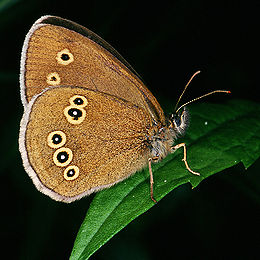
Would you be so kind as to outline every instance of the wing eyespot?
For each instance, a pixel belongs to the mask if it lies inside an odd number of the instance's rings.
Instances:
[[[82,108],[86,106],[87,106],[88,102],[86,97],[79,95],[76,95],[72,96],[69,100],[69,101],[72,106],[82,107]]]
[[[64,170],[64,178],[69,181],[71,181],[77,179],[79,175],[79,168],[77,166],[73,165],[69,166]]]
[[[71,105],[71,106],[66,107],[64,110],[64,114],[67,119],[69,123],[74,124],[79,124],[83,122],[86,116],[86,112],[83,108]]]
[[[55,151],[53,155],[53,160],[56,165],[61,167],[65,167],[66,166],[72,161],[73,155],[72,151],[68,148],[63,147]]]
[[[66,142],[66,136],[64,132],[60,131],[54,131],[50,133],[49,134],[47,138],[47,144],[52,148],[56,149],[62,147]]]
[[[53,73],[49,73],[47,76],[47,77],[46,81],[48,85],[55,86],[60,85],[61,81],[61,79],[58,73],[56,72],[51,72]]]
[[[63,50],[57,53],[56,59],[58,63],[58,64],[65,65],[65,66],[73,62],[74,61],[74,57],[72,53],[67,49],[63,49]]]

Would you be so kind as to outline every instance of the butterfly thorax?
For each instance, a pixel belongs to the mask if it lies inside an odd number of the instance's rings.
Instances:
[[[172,152],[172,147],[174,142],[179,136],[184,135],[189,123],[189,114],[185,106],[182,111],[176,114],[171,114],[164,125],[160,124],[156,122],[150,130],[148,140],[150,151],[150,155],[154,162],[165,158],[168,154]]]

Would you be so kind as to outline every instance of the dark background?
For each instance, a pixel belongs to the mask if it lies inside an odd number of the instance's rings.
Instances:
[[[68,259],[78,230],[93,196],[68,205],[53,201],[36,190],[23,168],[18,148],[18,138],[19,124],[23,111],[19,93],[19,69],[20,55],[24,37],[36,19],[45,14],[57,15],[77,22],[96,32],[118,50],[142,77],[162,105],[171,102],[173,109],[177,98],[190,76],[198,69],[203,71],[192,83],[185,96],[184,102],[214,89],[228,89],[232,91],[232,96],[216,95],[202,101],[222,103],[231,98],[243,98],[259,102],[259,45],[257,41],[259,33],[259,1],[209,1],[205,0],[151,1],[57,1],[53,0],[25,1],[0,1],[0,50],[1,124],[1,208],[1,239],[2,254],[7,254],[9,259]],[[172,192],[153,208],[134,221],[112,239],[94,255],[91,259],[162,259],[166,258],[175,259],[257,259],[259,240],[259,180],[260,160],[246,171],[241,164],[210,177],[193,190],[186,184]]]

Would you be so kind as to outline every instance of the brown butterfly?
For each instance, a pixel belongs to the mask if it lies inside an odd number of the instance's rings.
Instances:
[[[184,163],[190,173],[200,175],[189,168],[186,157],[186,147],[184,143],[173,146],[174,141],[179,135],[183,135],[186,129],[188,120],[188,113],[184,104],[176,112],[166,119],[163,111],[156,99],[143,83],[138,75],[128,63],[122,58],[120,54],[101,38],[89,30],[73,22],[54,16],[43,16],[35,22],[26,37],[22,51],[20,81],[22,102],[25,110],[21,123],[19,142],[19,146],[25,169],[38,190],[58,201],[71,202],[97,191],[111,186],[121,181],[145,167],[149,166],[152,200],[156,201],[153,196],[153,179],[151,163],[162,159],[180,147],[184,148]]]

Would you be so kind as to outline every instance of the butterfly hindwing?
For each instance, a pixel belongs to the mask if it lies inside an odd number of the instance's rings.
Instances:
[[[147,132],[152,123],[150,118],[145,110],[116,97],[80,87],[51,87],[35,96],[29,103],[25,111],[21,126],[19,143],[24,165],[26,170],[39,190],[55,199],[70,202],[103,188],[108,187],[127,177],[147,164],[148,148],[146,144]]]

